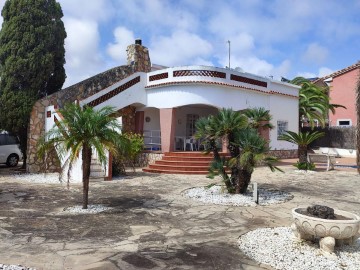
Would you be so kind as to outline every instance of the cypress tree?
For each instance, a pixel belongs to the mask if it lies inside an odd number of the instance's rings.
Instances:
[[[27,135],[31,110],[36,100],[60,90],[66,78],[64,67],[65,61],[65,55],[64,42],[66,35],[64,25],[61,19],[63,15],[60,4],[55,0],[6,0],[6,1],[1,13],[3,20],[2,28],[0,32],[0,129],[6,130],[19,136],[21,144],[21,148],[24,155],[24,161],[26,161]]]

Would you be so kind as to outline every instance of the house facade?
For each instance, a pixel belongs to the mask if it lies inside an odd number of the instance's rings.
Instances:
[[[319,79],[314,82],[319,85],[328,86],[329,88],[329,95],[331,103],[343,105],[347,109],[341,108],[337,108],[335,114],[329,113],[329,126],[356,126],[357,119],[356,112],[356,92],[357,82],[359,78],[360,74],[360,62],[333,73]]]
[[[32,172],[36,172],[46,169],[52,171],[58,169],[60,164],[55,155],[46,161],[37,159],[35,145],[39,136],[52,127],[57,118],[62,117],[57,114],[57,108],[63,107],[66,102],[78,102],[83,106],[91,106],[96,109],[109,105],[118,110],[123,127],[123,131],[129,131],[143,134],[147,150],[151,152],[162,153],[176,151],[187,151],[196,150],[186,143],[195,134],[195,123],[197,119],[217,113],[220,108],[231,108],[237,111],[249,108],[262,107],[270,111],[275,128],[262,136],[270,141],[270,148],[288,157],[297,157],[297,146],[285,141],[278,140],[278,136],[285,130],[298,131],[298,98],[299,87],[290,84],[251,74],[228,69],[203,66],[187,66],[163,68],[152,71],[148,50],[138,41],[127,48],[128,64],[100,74],[80,83],[60,91],[37,102],[34,107],[31,117],[31,125],[29,133],[28,170]]]

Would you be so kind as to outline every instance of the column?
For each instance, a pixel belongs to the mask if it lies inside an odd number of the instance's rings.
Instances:
[[[258,128],[258,132],[260,136],[264,138],[268,143],[269,145],[270,137],[270,128],[266,127],[263,127],[264,125],[269,124],[269,121],[260,121],[260,127]]]
[[[136,111],[135,116],[135,133],[143,135],[141,134],[143,134],[144,118],[144,111]]]
[[[161,140],[161,145],[162,151],[163,153],[168,152],[174,151],[175,138],[176,116],[176,108],[168,108],[164,109],[160,109],[160,118]]]

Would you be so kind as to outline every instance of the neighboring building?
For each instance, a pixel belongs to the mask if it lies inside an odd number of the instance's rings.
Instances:
[[[122,117],[123,130],[136,132],[144,135],[146,145],[149,150],[157,150],[163,153],[178,150],[183,151],[187,149],[186,140],[195,133],[195,122],[198,118],[217,113],[223,107],[235,110],[243,110],[248,108],[263,107],[270,111],[273,118],[272,123],[276,128],[262,135],[270,141],[270,147],[292,157],[297,156],[297,146],[285,141],[278,140],[278,136],[285,130],[298,131],[298,98],[299,87],[294,85],[251,74],[222,68],[199,66],[186,66],[167,68],[158,65],[152,72],[148,51],[139,40],[134,44],[129,46],[127,50],[128,56],[128,65],[115,68],[60,91],[37,102],[32,112],[29,136],[28,165],[28,171],[35,172],[46,169],[56,170],[59,166],[55,156],[48,165],[36,158],[36,142],[40,135],[52,127],[55,119],[59,117],[56,109],[63,106],[66,102],[73,102],[77,101],[81,104],[98,108],[108,105],[115,107]]]
[[[360,74],[360,62],[326,76],[321,78],[317,79],[314,83],[321,86],[329,86],[329,92],[330,102],[334,104],[338,104],[342,105],[346,107],[346,109],[342,108],[337,108],[335,114],[329,113],[329,126],[356,126],[356,92],[357,82],[359,78]]]

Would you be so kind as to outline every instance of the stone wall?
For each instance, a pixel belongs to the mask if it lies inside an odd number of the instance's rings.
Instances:
[[[298,158],[298,150],[296,149],[294,150],[269,150],[270,154],[280,159]]]
[[[100,91],[125,78],[136,72],[149,72],[151,69],[150,59],[148,53],[148,49],[140,45],[132,45],[128,46],[128,60],[133,59],[128,65],[116,67],[92,77],[37,101],[32,110],[30,118],[30,124],[28,136],[27,163],[27,171],[32,173],[44,171],[46,167],[48,172],[59,171],[59,162],[56,156],[50,152],[46,162],[38,158],[36,154],[37,148],[36,146],[39,139],[45,133],[45,110],[47,106],[52,105],[62,109],[66,103],[70,103],[84,99]],[[125,115],[125,120],[127,128],[131,128],[134,124],[131,122],[134,117],[128,117],[128,121]],[[127,109],[131,111],[135,109]]]
[[[163,156],[163,153],[149,152],[144,152],[139,155],[139,157],[136,166],[141,167],[146,167],[150,164],[155,163],[156,160],[161,160]]]

